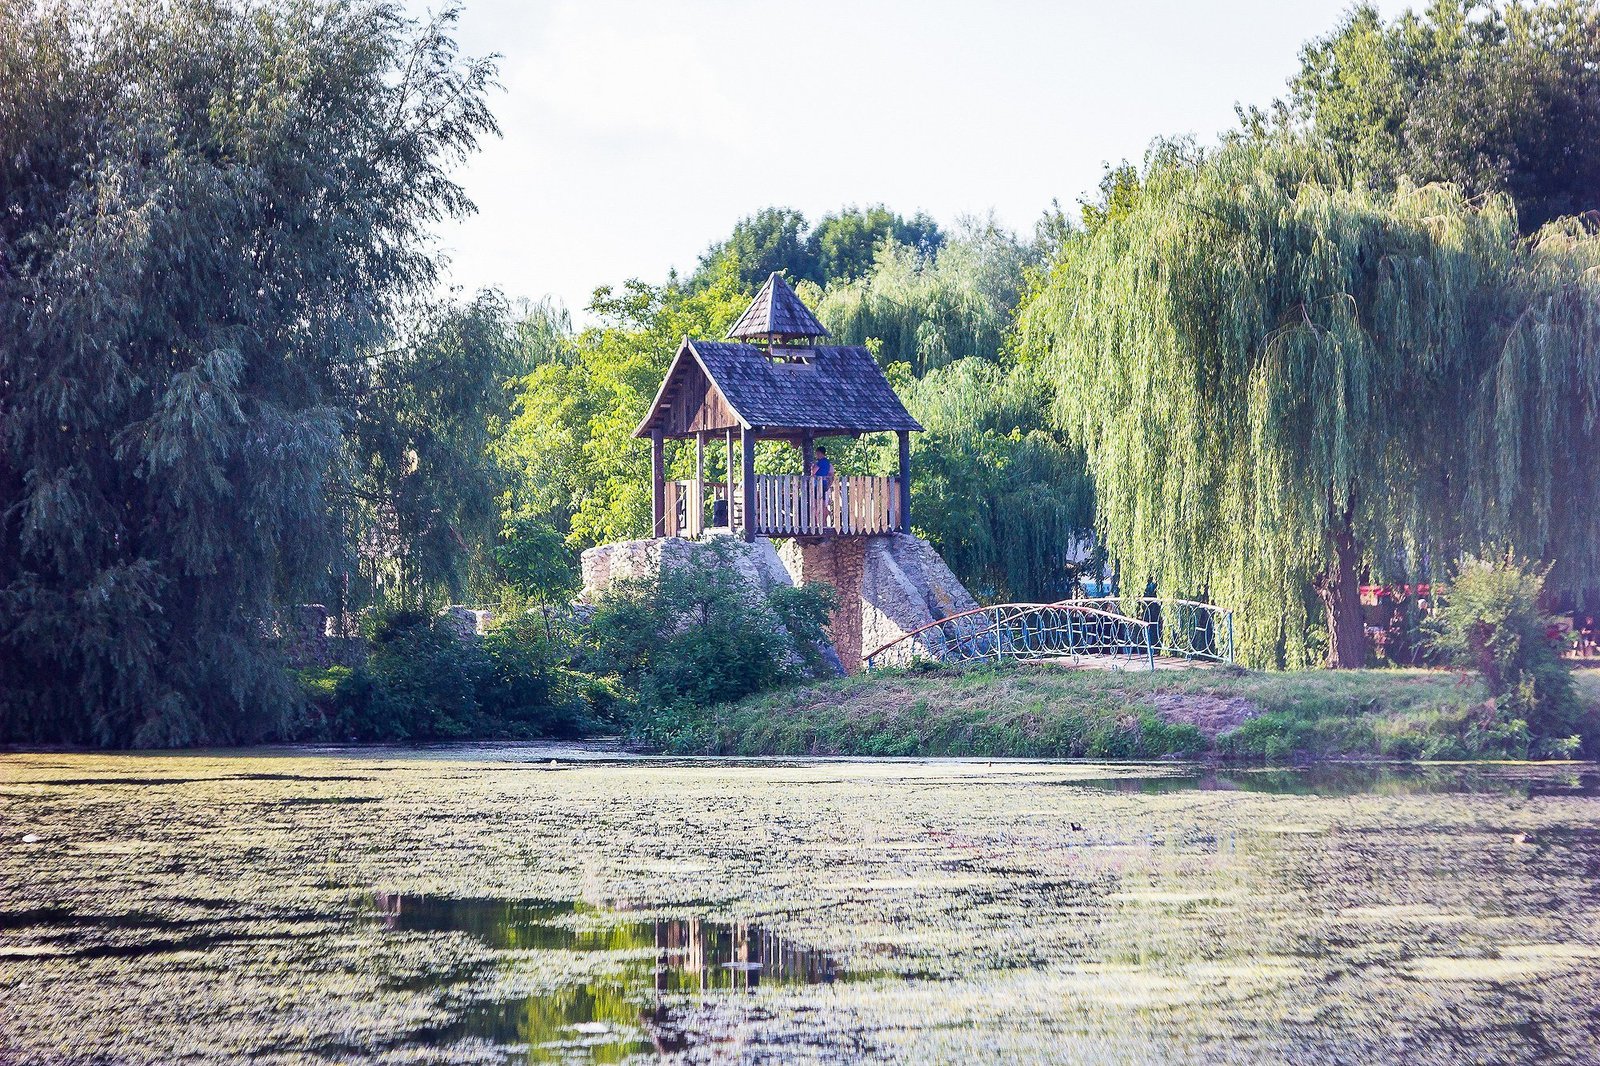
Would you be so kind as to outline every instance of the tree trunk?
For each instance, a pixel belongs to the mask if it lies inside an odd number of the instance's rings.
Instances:
[[[1338,528],[1329,532],[1328,539],[1332,552],[1331,564],[1316,581],[1316,588],[1325,610],[1328,638],[1328,664],[1330,668],[1359,668],[1366,664],[1366,641],[1361,606],[1358,568],[1359,554],[1353,527],[1353,513],[1348,508],[1340,518]]]

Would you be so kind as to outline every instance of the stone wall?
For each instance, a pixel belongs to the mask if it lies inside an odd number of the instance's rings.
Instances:
[[[730,564],[739,571],[755,605],[763,603],[775,586],[823,582],[835,588],[839,602],[828,631],[843,670],[854,673],[862,667],[864,654],[943,618],[974,608],[978,605],[931,545],[913,535],[893,534],[787,540],[777,550],[766,537],[749,543],[730,537],[716,538],[731,548]],[[655,576],[665,567],[690,560],[695,552],[709,550],[705,544],[676,538],[653,538],[604,545],[586,550],[582,557],[583,590],[579,602],[593,604],[617,580]]]
[[[803,542],[794,539],[785,543],[779,555],[795,584],[824,583],[833,586],[838,598],[838,603],[828,630],[845,671],[854,673],[861,662],[863,609],[862,590],[868,537],[834,537]]]
[[[294,668],[327,667],[336,665],[355,666],[366,660],[367,644],[362,638],[332,635],[328,608],[321,604],[298,604],[287,610],[279,620],[275,633],[288,665]]]
[[[977,607],[976,602],[931,545],[910,534],[895,533],[865,537],[842,537],[788,541],[779,554],[795,582],[825,581],[835,587],[840,602],[830,629],[845,669],[853,673],[861,668],[865,654],[938,620]]]
[[[675,538],[649,538],[602,545],[585,550],[581,557],[582,590],[578,601],[592,605],[617,580],[655,577],[666,567],[689,562],[697,552],[708,551],[707,543]],[[723,536],[715,539],[730,550],[732,562],[754,597],[764,602],[774,587],[792,585],[793,581],[769,539],[760,538],[748,543],[738,538]]]

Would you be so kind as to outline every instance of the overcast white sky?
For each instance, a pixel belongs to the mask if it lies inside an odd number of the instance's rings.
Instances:
[[[1349,0],[1098,0],[954,2],[950,0],[747,0],[465,0],[459,38],[467,54],[500,53],[502,90],[492,102],[504,132],[459,174],[480,212],[440,231],[455,283],[470,289],[494,284],[513,297],[557,297],[579,317],[595,286],[634,277],[660,281],[671,267],[692,268],[700,252],[744,216],[768,205],[796,207],[812,220],[841,205],[883,203],[905,215],[924,209],[942,223],[992,210],[1003,224],[1026,233],[1054,197],[1070,208],[1097,185],[1104,162],[1139,158],[1154,135],[1191,133],[1208,140],[1232,124],[1235,102],[1264,104],[1283,92],[1302,43],[1333,28]],[[438,8],[440,0],[407,0],[416,12]],[[1390,17],[1408,5],[1384,0],[1379,8]]]

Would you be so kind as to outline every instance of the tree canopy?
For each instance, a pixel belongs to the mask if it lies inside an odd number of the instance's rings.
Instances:
[[[457,56],[449,15],[417,25],[391,3],[312,0],[253,6],[185,0],[150,6],[3,0],[0,12],[0,310],[0,731],[12,737],[110,744],[252,740],[278,730],[296,695],[261,637],[277,607],[321,583],[340,536],[328,489],[368,351],[382,345],[401,305],[436,281],[424,228],[471,206],[448,172],[495,125],[483,102],[493,67]]]
[[[1391,187],[1404,177],[1415,183],[1450,182],[1475,195],[1498,190],[1513,197],[1524,232],[1531,232],[1553,218],[1600,209],[1600,11],[1584,0],[1494,3],[1483,0],[1436,0],[1420,13],[1409,11],[1388,23],[1367,3],[1353,9],[1332,33],[1307,45],[1285,109],[1308,127],[1321,144],[1353,165],[1364,178]]]
[[[1133,209],[1072,244],[1023,312],[1023,336],[1057,380],[1057,418],[1085,450],[1095,482],[1100,526],[1127,574],[1155,578],[1166,594],[1210,594],[1247,612],[1242,649],[1252,663],[1305,663],[1320,641],[1306,607],[1308,587],[1320,593],[1334,663],[1359,666],[1363,640],[1356,587],[1363,571],[1400,576],[1501,539],[1582,571],[1596,555],[1596,530],[1584,514],[1600,488],[1595,471],[1579,469],[1577,441],[1593,443],[1600,407],[1592,262],[1600,242],[1569,226],[1520,242],[1511,205],[1503,196],[1471,200],[1455,187],[1401,185],[1391,194],[1354,182],[1314,146],[1293,138],[1236,144],[1198,160],[1176,151],[1154,156]]]
[[[802,214],[794,209],[770,207],[739,221],[730,236],[708,248],[690,282],[692,288],[713,283],[731,268],[741,289],[753,291],[773,272],[784,272],[792,283],[808,281],[821,287],[858,278],[872,271],[878,249],[890,241],[928,254],[944,244],[944,234],[930,218],[920,213],[907,219],[879,204],[867,208],[849,207],[827,214],[812,228]]]
[[[838,344],[874,344],[881,362],[906,362],[917,376],[965,357],[1000,359],[1025,282],[1026,271],[1039,260],[1035,252],[991,221],[967,220],[948,242],[933,251],[890,240],[879,246],[870,270],[855,279],[836,282],[813,296],[815,308]]]

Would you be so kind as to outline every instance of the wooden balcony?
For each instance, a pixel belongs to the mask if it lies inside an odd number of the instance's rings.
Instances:
[[[869,535],[893,532],[904,528],[899,477],[867,476],[838,476],[828,479],[798,475],[757,475],[754,480],[754,520],[749,527],[755,535],[774,537]],[[703,535],[719,501],[729,500],[726,483],[686,480],[666,482],[665,535],[695,539]],[[745,529],[742,496],[736,485],[729,517],[734,528]]]

